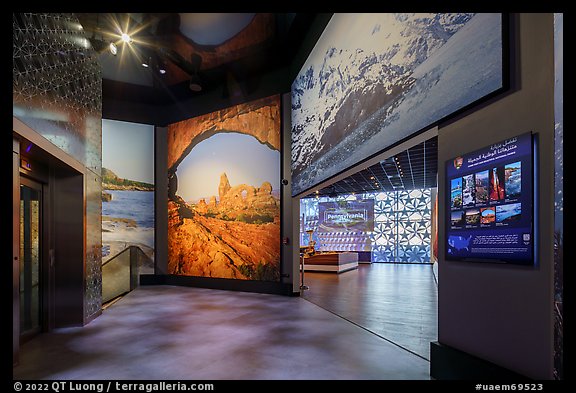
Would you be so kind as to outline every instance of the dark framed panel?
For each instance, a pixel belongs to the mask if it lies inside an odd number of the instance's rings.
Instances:
[[[530,266],[534,264],[537,247],[537,237],[535,233],[536,222],[534,190],[538,188],[535,173],[536,152],[533,135],[529,132],[453,158],[445,163],[446,177],[445,203],[446,209],[445,225],[446,229],[445,259],[455,261],[489,262],[514,264]]]

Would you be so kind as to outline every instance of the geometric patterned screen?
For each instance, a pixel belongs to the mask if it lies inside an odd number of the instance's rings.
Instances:
[[[375,192],[351,195],[340,195],[334,198],[322,197],[300,199],[300,243],[303,247],[308,244],[309,236],[305,231],[309,229],[314,230],[313,238],[316,242],[316,248],[320,251],[346,251],[358,250],[358,242],[369,246],[372,262],[415,263],[430,263],[431,243],[431,189],[415,189],[406,191],[382,192]],[[355,200],[358,199],[374,199],[374,231],[362,233],[345,233],[338,239],[333,239],[329,242],[316,232],[318,221],[318,202],[345,200]]]
[[[74,14],[37,13],[13,13],[13,115],[65,152],[79,161],[99,177],[101,170],[102,75],[97,52],[93,49],[82,27]]]

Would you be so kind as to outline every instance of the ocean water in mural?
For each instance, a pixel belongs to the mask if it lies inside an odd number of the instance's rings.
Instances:
[[[102,157],[102,260],[105,264],[109,259],[113,258],[129,246],[138,246],[150,259],[147,266],[141,268],[140,273],[153,273],[154,245],[154,160],[153,138],[154,127],[149,125],[107,120],[102,121]]]
[[[144,249],[149,250],[154,249],[154,191],[115,190],[104,191],[111,196],[111,200],[102,203],[102,236],[105,253],[109,255],[124,248],[129,245],[137,245]]]
[[[248,280],[278,281],[280,277],[280,207],[279,96],[272,99],[263,99],[184,121],[169,127],[168,145],[169,153],[168,250],[168,270],[170,274],[179,275]],[[219,127],[223,132],[212,132]],[[242,122],[237,118],[242,113]]]
[[[298,194],[452,113],[503,87],[502,68],[502,18],[500,14],[478,14],[468,13],[446,14],[374,14],[335,14],[330,21],[292,85],[292,134],[291,147],[293,195]]]

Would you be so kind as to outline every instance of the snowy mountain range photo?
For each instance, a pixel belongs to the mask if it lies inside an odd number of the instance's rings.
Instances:
[[[450,114],[501,88],[503,84],[502,69],[502,14],[391,14],[334,14],[292,85],[292,135],[291,148],[293,196],[298,194],[416,132],[424,129]]]

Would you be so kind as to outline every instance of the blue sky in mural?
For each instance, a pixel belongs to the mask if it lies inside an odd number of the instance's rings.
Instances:
[[[183,160],[177,169],[178,185],[178,195],[190,202],[195,202],[200,198],[208,198],[213,195],[218,197],[218,187],[220,180],[220,176],[224,171],[227,175],[231,186],[245,184],[260,187],[264,181],[271,182],[273,190],[279,189],[280,181],[280,153],[262,144],[254,137],[236,133],[227,133],[215,135],[195,146],[192,150]]]
[[[117,175],[122,178],[154,184],[154,127],[150,125],[102,119],[102,166],[113,171]]]

